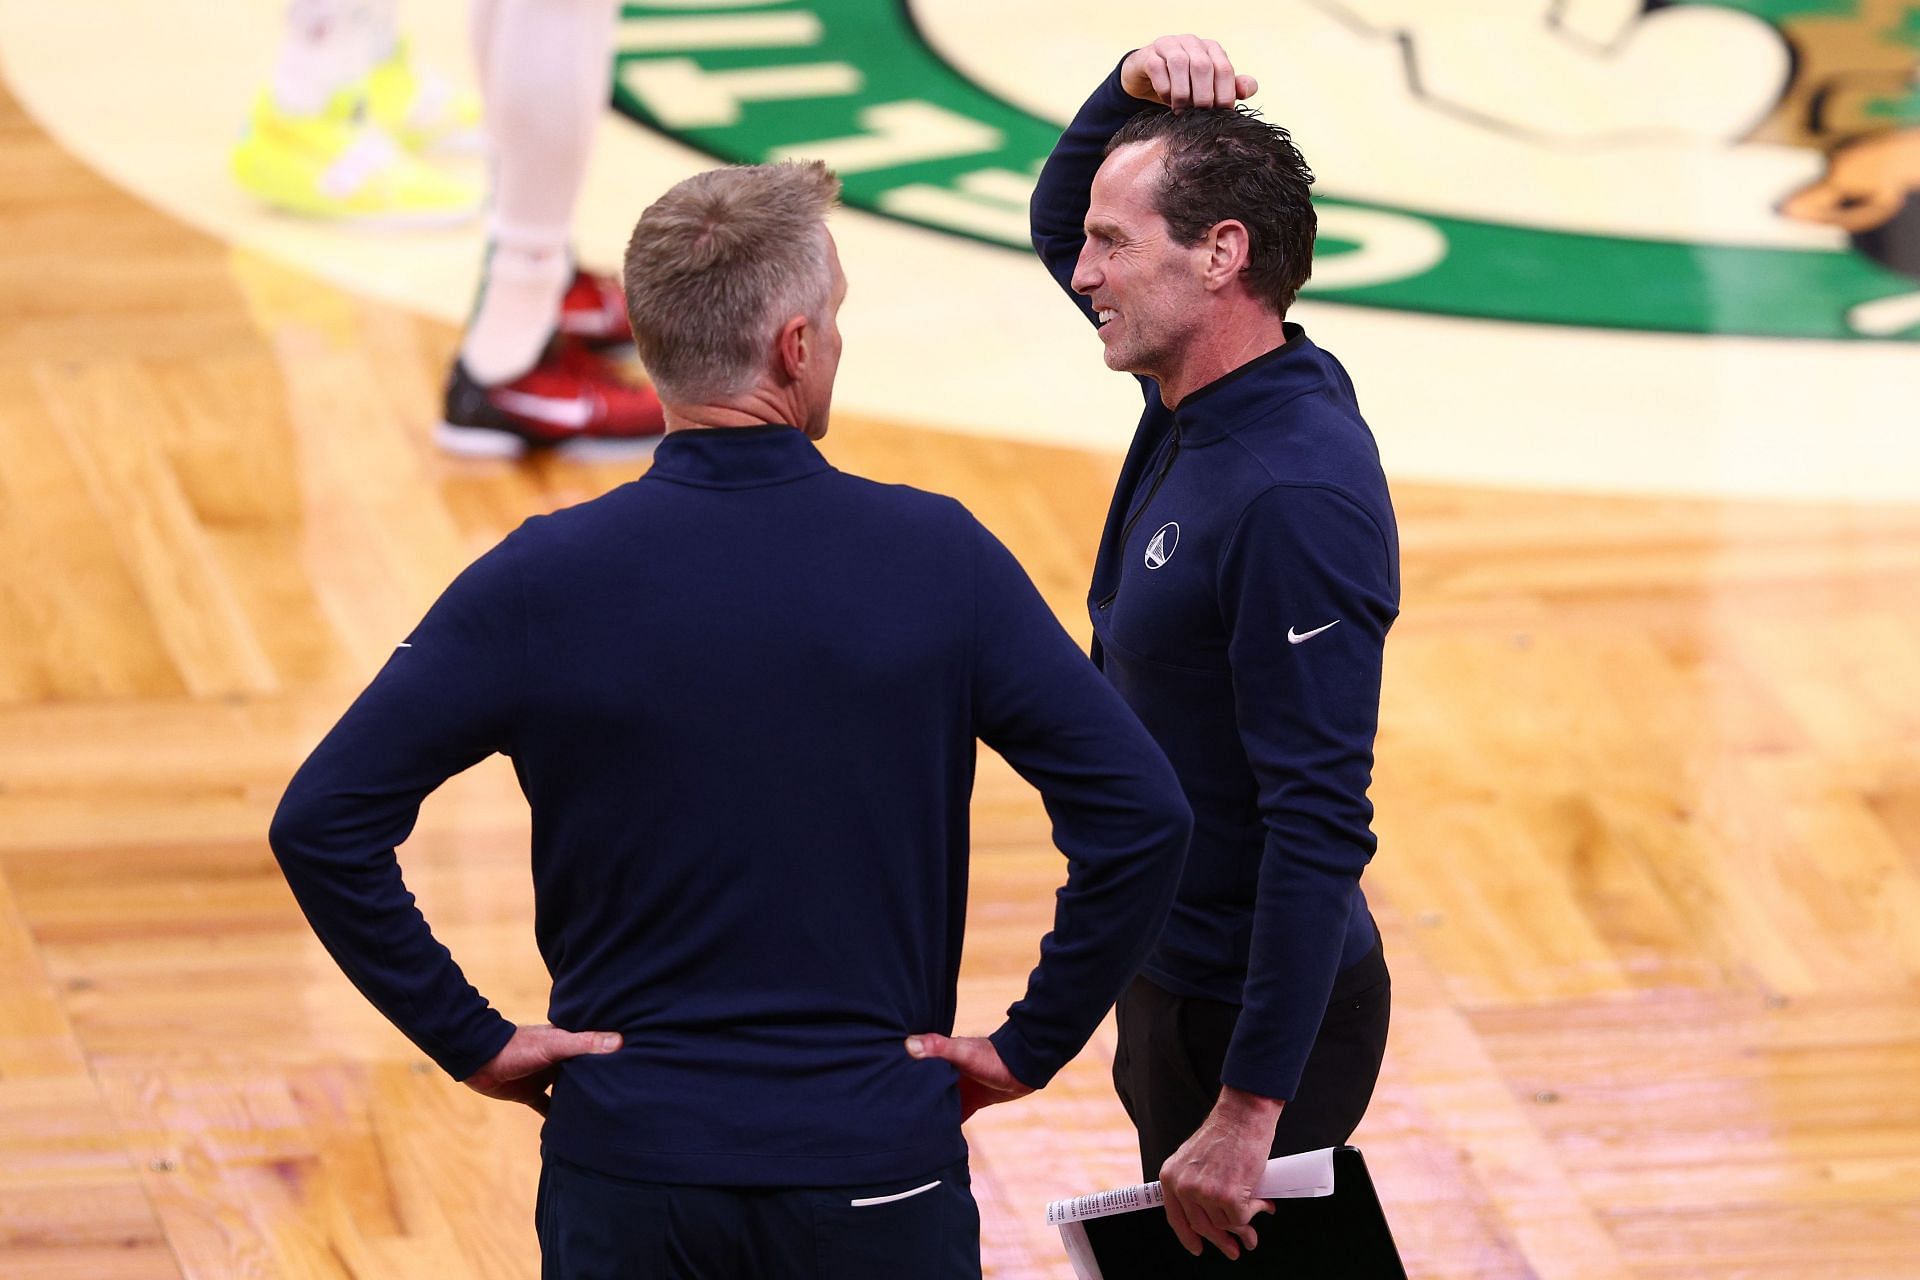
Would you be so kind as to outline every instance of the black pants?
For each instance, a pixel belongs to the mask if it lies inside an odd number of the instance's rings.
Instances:
[[[702,1187],[630,1181],[587,1170],[548,1155],[543,1165],[536,1216],[545,1280],[893,1280],[905,1274],[935,1280],[980,1280],[979,1220],[965,1160],[916,1178],[884,1184],[803,1189]]]
[[[1136,977],[1117,1004],[1118,1045],[1112,1072],[1116,1089],[1138,1132],[1144,1178],[1156,1180],[1165,1161],[1200,1127],[1218,1097],[1225,1054],[1241,1011],[1237,1005],[1174,995],[1144,977]],[[1281,1112],[1271,1154],[1278,1156],[1345,1144],[1363,1117],[1377,1081],[1388,1033],[1391,984],[1380,944],[1338,976],[1298,1088]]]

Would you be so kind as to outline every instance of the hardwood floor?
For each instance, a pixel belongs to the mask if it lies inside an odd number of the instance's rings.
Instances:
[[[522,518],[603,492],[633,468],[481,464],[441,457],[427,438],[453,334],[180,228],[73,163],[3,94],[0,101],[0,592],[0,1275],[27,1278],[531,1277],[537,1119],[449,1083],[359,999],[310,936],[265,847],[266,820],[291,770],[447,579]],[[1376,789],[1382,852],[1367,882],[1396,979],[1395,1027],[1381,1089],[1360,1135],[1415,1277],[1896,1279],[1920,1266],[1920,510],[1514,494],[1400,483],[1406,610],[1391,640]],[[841,418],[826,447],[842,468],[955,493],[1016,551],[1069,627],[1084,637],[1084,582],[1117,459]],[[513,1017],[540,1017],[544,977],[530,940],[525,809],[498,759],[436,794],[402,859],[424,909],[479,986]],[[1005,1279],[1068,1274],[1041,1208],[1050,1196],[1134,1180],[1130,1132],[1104,1078],[1112,1040],[1105,1030],[1049,1091],[970,1126],[987,1274]],[[1034,795],[991,758],[977,788],[975,896],[961,996],[962,1028],[987,1031],[1024,981],[1063,869]]]

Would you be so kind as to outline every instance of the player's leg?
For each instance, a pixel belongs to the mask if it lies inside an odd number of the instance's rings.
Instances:
[[[308,115],[323,110],[337,93],[357,84],[373,65],[374,43],[392,28],[392,0],[289,0],[284,28],[269,87],[276,104],[289,114]]]
[[[600,289],[593,298],[601,332],[586,335],[562,333],[563,304],[582,286],[569,248],[573,211],[587,169],[591,145],[610,95],[615,11],[611,0],[479,0],[472,14],[493,169],[493,195],[483,282],[449,382],[440,440],[451,451],[508,456],[539,446],[650,442],[662,429],[659,406],[650,389],[629,384],[578,339],[625,332],[623,309],[614,312]]]
[[[396,0],[373,0],[368,31],[370,57],[366,91],[368,116],[413,152],[473,152],[483,145],[480,104],[476,95],[458,90],[449,78],[413,60],[409,43],[400,33],[396,19]]]
[[[267,88],[259,95],[232,160],[234,175],[242,187],[271,207],[306,216],[365,223],[438,225],[464,220],[478,210],[479,190],[473,182],[439,171],[417,159],[389,127],[421,104],[396,76],[394,67],[405,68],[394,25],[394,0],[289,0],[282,41]],[[373,109],[375,89],[394,121],[381,119]],[[449,94],[436,110],[442,118],[457,105]]]

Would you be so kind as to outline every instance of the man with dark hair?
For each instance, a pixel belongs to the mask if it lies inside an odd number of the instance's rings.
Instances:
[[[1285,317],[1309,271],[1315,224],[1308,170],[1286,132],[1235,106],[1256,89],[1215,42],[1177,35],[1130,53],[1072,121],[1042,173],[1032,206],[1034,247],[1097,326],[1108,366],[1138,375],[1147,401],[1105,524],[1090,591],[1095,659],[1168,753],[1196,815],[1196,832],[1170,921],[1120,1005],[1115,1085],[1139,1132],[1144,1174],[1164,1179],[1169,1222],[1191,1253],[1212,1242],[1230,1259],[1255,1244],[1253,1182],[1268,1157],[1344,1143],[1363,1115],[1378,1075],[1390,1012],[1388,971],[1359,880],[1375,848],[1368,797],[1385,636],[1398,611],[1397,531],[1379,456],[1344,369]]]
[[[838,472],[814,446],[827,430],[847,284],[825,221],[839,184],[819,163],[717,169],[680,182],[642,215],[627,252],[628,315],[664,398],[667,432],[647,475],[588,503],[531,520],[461,574],[296,775],[272,824],[271,845],[313,927],[358,987],[454,1079],[546,1114],[537,1222],[548,1280],[617,1276],[743,1280],[978,1279],[981,1261],[961,1121],[975,1109],[1041,1088],[1089,1038],[1163,923],[1192,822],[1165,757],[1062,629],[1011,555],[955,501]],[[493,751],[509,755],[533,813],[534,930],[551,975],[550,1026],[513,1026],[475,991],[412,903],[395,858],[425,795]],[[1070,871],[1025,994],[992,1037],[951,1037],[964,923],[975,738],[988,742],[1041,792]]]

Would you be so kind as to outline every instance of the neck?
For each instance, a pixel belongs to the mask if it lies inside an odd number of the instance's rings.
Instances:
[[[683,430],[717,429],[771,425],[800,426],[803,415],[795,399],[786,389],[758,384],[739,395],[711,400],[682,402],[662,401],[667,433]]]
[[[1188,396],[1252,360],[1285,343],[1283,318],[1263,306],[1249,302],[1211,318],[1207,328],[1183,351],[1178,354],[1164,373],[1153,374],[1159,383],[1163,403],[1171,410]]]

